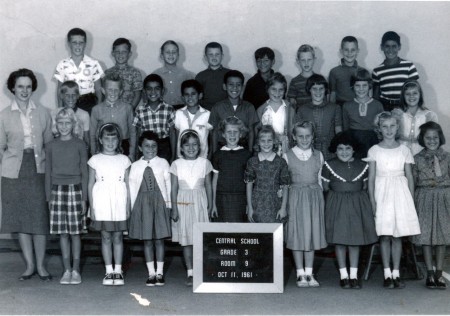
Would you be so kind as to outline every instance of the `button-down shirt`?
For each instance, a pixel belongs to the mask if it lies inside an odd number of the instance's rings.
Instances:
[[[95,106],[92,110],[90,122],[90,132],[91,154],[94,155],[97,151],[97,144],[98,130],[100,126],[106,123],[114,123],[118,125],[120,129],[122,139],[128,139],[130,146],[130,155],[133,155],[135,151],[136,137],[136,130],[133,124],[133,111],[132,106],[119,100],[114,104],[110,104],[106,102],[103,102]]]
[[[134,94],[137,91],[141,91],[143,88],[143,83],[142,76],[139,70],[131,66],[126,64],[126,65],[120,67],[116,65],[109,69],[105,70],[105,75],[112,74],[118,75],[122,79],[123,91],[120,98],[123,102],[127,103],[133,106]]]
[[[68,80],[73,80],[78,84],[79,88],[80,95],[91,93],[95,93],[94,82],[98,80],[102,77],[104,73],[98,61],[93,59],[85,54],[78,68],[72,58],[70,57],[59,62],[57,66],[53,77],[62,83]]]
[[[164,82],[164,86],[165,92],[163,97],[164,101],[170,105],[176,105],[183,104],[183,101],[181,97],[181,85],[184,80],[194,79],[195,75],[191,72],[177,66],[177,67],[169,69],[168,67],[164,66],[157,69],[152,73],[160,75]]]
[[[142,131],[152,131],[158,135],[159,139],[163,139],[170,136],[170,128],[174,127],[175,116],[174,111],[172,106],[165,103],[161,102],[154,111],[150,106],[146,104],[139,105],[136,109],[136,114],[134,118],[133,125],[138,128]]]

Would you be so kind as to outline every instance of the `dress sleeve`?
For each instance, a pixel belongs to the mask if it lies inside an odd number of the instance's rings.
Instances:
[[[177,160],[175,160],[171,165],[169,169],[169,172],[172,174],[176,176],[178,176],[177,169]]]
[[[438,117],[436,113],[432,111],[429,111],[426,116],[426,121],[429,122],[429,121],[438,122]]]
[[[405,145],[405,150],[404,148],[405,154],[405,163],[413,164],[415,163],[414,160],[411,150],[407,147]]]
[[[254,166],[255,159],[254,158],[250,158],[247,162],[247,165],[244,174],[244,182],[247,183],[252,183],[255,181],[256,177],[256,172],[255,165]]]
[[[89,167],[94,168],[92,169],[96,169],[97,163],[96,164],[97,160],[97,156],[96,158],[97,155],[93,155],[88,161],[87,163]]]
[[[376,161],[376,147],[374,146],[372,146],[369,150],[366,158],[361,159],[366,162]]]

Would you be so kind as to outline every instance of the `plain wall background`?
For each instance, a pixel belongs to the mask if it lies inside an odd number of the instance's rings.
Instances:
[[[196,73],[207,67],[202,53],[206,42],[217,41],[224,45],[224,66],[242,71],[247,79],[255,73],[256,67],[253,56],[255,49],[269,45],[276,53],[275,70],[282,72],[289,80],[300,72],[295,60],[298,47],[305,42],[315,47],[317,58],[314,71],[328,77],[329,70],[340,63],[339,46],[343,36],[352,35],[358,38],[360,45],[359,64],[370,71],[385,59],[379,48],[382,34],[389,30],[396,30],[402,38],[401,57],[413,61],[418,68],[425,97],[425,105],[437,113],[447,139],[450,143],[450,112],[448,102],[450,98],[448,61],[450,54],[450,2],[408,2],[330,1],[238,0],[211,1],[207,0],[86,0],[82,1],[54,0],[3,0],[0,7],[0,33],[1,39],[0,60],[0,81],[2,85],[0,96],[0,110],[9,105],[12,95],[6,88],[6,80],[10,72],[23,67],[32,69],[38,77],[39,86],[33,97],[34,101],[51,108],[56,106],[56,82],[52,77],[56,64],[69,55],[66,39],[67,32],[74,27],[82,27],[88,34],[87,54],[101,62],[102,67],[109,68],[114,64],[111,54],[111,44],[117,37],[128,37],[134,45],[131,63],[146,75],[162,65],[159,55],[159,48],[166,39],[173,39],[181,45],[180,65]]]

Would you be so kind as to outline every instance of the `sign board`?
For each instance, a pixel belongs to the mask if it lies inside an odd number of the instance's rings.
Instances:
[[[259,223],[195,223],[194,228],[194,268],[193,289],[194,293],[283,293],[283,225],[278,223],[271,224]]]

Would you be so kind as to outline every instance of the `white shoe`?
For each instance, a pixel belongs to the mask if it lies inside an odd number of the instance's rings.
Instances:
[[[74,285],[79,284],[82,282],[80,273],[78,271],[74,270],[73,272],[72,270],[72,277],[70,283],[70,284]]]
[[[307,281],[305,276],[303,275],[297,277],[297,282],[296,280],[297,287],[303,288],[305,287],[309,287],[308,281]]]
[[[116,285],[124,285],[124,279],[122,273],[115,272],[113,273],[114,279],[114,280],[113,284]]]
[[[72,272],[71,272],[68,270],[66,270],[63,275],[61,279],[60,280],[60,284],[65,284],[63,285],[70,284],[72,276]]]
[[[113,273],[107,273],[104,278],[103,281],[103,285],[109,286],[114,285],[114,278]]]
[[[320,285],[320,283],[315,279],[313,275],[310,275],[306,276],[306,279],[308,283],[309,287],[319,287]]]

